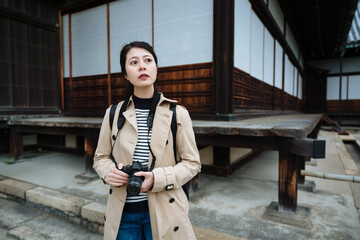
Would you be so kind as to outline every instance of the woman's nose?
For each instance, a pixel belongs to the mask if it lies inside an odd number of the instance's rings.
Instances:
[[[139,69],[141,70],[145,69],[145,63],[142,61],[140,61],[139,64]]]

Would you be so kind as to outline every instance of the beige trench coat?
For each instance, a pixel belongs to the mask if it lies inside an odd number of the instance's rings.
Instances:
[[[167,99],[161,94],[160,100],[155,113],[154,121],[151,140],[151,148],[156,158],[155,167],[153,171],[154,177],[154,184],[152,190],[148,191],[148,201],[153,239],[164,239],[168,240],[175,239],[196,239],[188,216],[189,207],[189,203],[181,186],[200,172],[201,167],[198,150],[195,142],[195,138],[190,117],[188,111],[179,105],[176,109],[178,129],[177,127],[177,150],[181,160],[178,164],[175,164],[173,149],[173,141],[171,129],[172,112],[169,108],[171,100]],[[131,165],[137,141],[137,125],[135,107],[131,97],[127,109],[124,113],[125,121],[116,141],[113,151],[113,154],[118,164],[121,162],[125,165]],[[109,114],[110,108],[108,108],[104,117],[94,158],[94,168],[104,183],[107,183],[107,177],[110,170],[115,166],[109,157],[111,147],[114,142],[112,136],[117,134],[117,121],[121,103],[116,109],[112,131],[109,125]],[[126,186],[118,187],[110,187],[105,219],[104,239],[108,240],[112,240],[116,239],[124,205],[126,198]],[[165,191],[166,186],[174,184],[174,190]],[[152,158],[150,153],[149,166],[151,166]]]

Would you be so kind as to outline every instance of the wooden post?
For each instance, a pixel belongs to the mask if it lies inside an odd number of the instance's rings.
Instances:
[[[84,137],[84,143],[85,161],[85,171],[88,173],[93,173],[95,172],[93,168],[93,162],[94,154],[96,149],[97,143],[97,137],[91,134],[89,134]]]
[[[10,156],[16,160],[22,159],[23,155],[23,135],[22,133],[18,131],[17,127],[11,127],[10,132]]]
[[[214,167],[216,167],[218,176],[229,176],[230,174],[230,147],[221,147],[213,146],[213,163]]]
[[[300,184],[304,184],[305,182],[305,176],[303,176],[300,174],[301,170],[305,170],[305,161],[308,160],[304,157],[300,156],[296,156],[298,161],[298,183]]]
[[[293,214],[296,214],[297,210],[297,194],[298,172],[297,170],[298,166],[297,156],[282,148],[279,152],[279,194],[279,198],[278,211],[281,212]]]
[[[232,93],[234,52],[234,0],[214,0],[214,38],[213,49],[214,73],[215,101],[216,113],[215,120],[218,116],[221,120],[234,120],[232,116],[228,115],[232,113]]]

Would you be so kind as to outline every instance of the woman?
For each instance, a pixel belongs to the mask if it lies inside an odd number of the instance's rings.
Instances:
[[[169,108],[171,102],[176,102],[166,98],[155,90],[154,86],[157,76],[157,57],[151,46],[144,42],[133,42],[124,46],[120,55],[120,64],[124,75],[131,87],[126,109],[123,113],[125,120],[119,132],[116,122],[119,116],[120,109],[124,101],[119,104],[116,109],[112,129],[109,122],[110,108],[106,112],[102,125],[94,160],[94,168],[105,184],[110,184],[110,188],[105,219],[104,239],[167,239],[196,239],[188,215],[189,206],[187,198],[181,186],[183,185],[200,172],[201,166],[191,121],[188,111],[180,106],[176,106],[176,120],[177,124],[176,143],[176,148],[181,161],[176,164],[173,147],[173,139],[170,125],[173,113]],[[143,178],[140,195],[128,196],[127,189],[129,175],[123,171],[123,166],[132,165],[136,161],[149,171],[139,171],[134,174]],[[147,121],[154,111],[153,124],[148,125]],[[115,157],[112,161],[110,152]]]

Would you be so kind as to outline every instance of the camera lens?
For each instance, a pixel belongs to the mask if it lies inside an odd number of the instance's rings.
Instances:
[[[142,181],[140,177],[136,176],[133,176],[129,178],[129,180],[127,188],[127,194],[130,196],[134,196],[139,195],[141,189]]]

